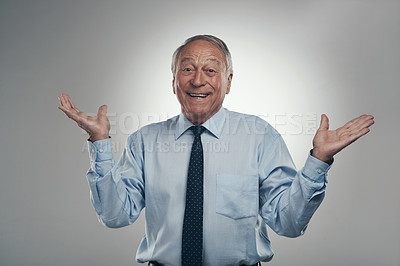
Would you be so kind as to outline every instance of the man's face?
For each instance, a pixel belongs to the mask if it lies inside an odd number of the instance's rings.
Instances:
[[[221,107],[225,97],[229,92],[232,78],[232,74],[227,75],[226,62],[225,57],[222,51],[212,43],[202,40],[198,40],[188,44],[183,48],[177,61],[177,65],[173,80],[173,90],[176,95],[181,105],[182,112],[193,124],[198,125],[203,123],[217,112]]]

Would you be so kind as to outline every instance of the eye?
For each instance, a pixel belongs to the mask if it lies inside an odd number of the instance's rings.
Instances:
[[[213,69],[209,69],[208,72],[210,73],[214,73],[216,71]]]
[[[183,71],[188,72],[192,71],[191,70],[191,68],[184,68]]]

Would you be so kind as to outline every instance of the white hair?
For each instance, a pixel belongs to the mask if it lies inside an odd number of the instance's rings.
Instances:
[[[225,56],[226,61],[227,75],[233,74],[233,68],[231,56],[230,52],[226,44],[220,39],[214,36],[210,35],[197,35],[187,39],[184,43],[175,50],[172,57],[171,70],[174,76],[175,76],[176,72],[176,69],[177,61],[183,48],[190,43],[197,40],[203,40],[215,45],[218,48],[222,51]]]

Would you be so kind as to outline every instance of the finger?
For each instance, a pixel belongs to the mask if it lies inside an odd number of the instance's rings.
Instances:
[[[67,107],[65,99],[62,93],[59,97],[58,96],[61,106],[66,107]]]
[[[80,110],[75,106],[70,97],[67,98],[67,99],[72,108],[77,112],[80,112]]]
[[[60,97],[61,101],[62,101],[62,105],[67,108],[72,108],[72,107],[68,101],[68,97],[70,97],[66,94],[62,93]]]
[[[349,131],[348,136],[349,134],[350,138],[358,138],[369,132],[370,130],[369,128],[373,123],[370,122],[370,123],[362,125],[360,128],[355,129],[351,131]]]
[[[373,116],[364,114],[365,115],[358,116],[360,117],[355,118],[348,122],[342,127],[347,128],[349,128],[353,126],[357,126],[358,124],[364,122],[362,121],[372,118],[373,120]]]
[[[375,122],[373,119],[374,118],[370,118],[366,120],[361,124],[360,124],[359,128],[367,128],[373,125]]]
[[[359,120],[361,116],[356,118],[355,118],[347,122],[342,128],[343,128],[347,129],[357,121]]]
[[[97,116],[101,117],[102,116],[106,116],[107,110],[107,105],[103,105],[99,107],[97,114]]]
[[[65,94],[67,102],[69,103],[72,108],[76,109],[76,108],[72,101],[71,97],[67,94]]]
[[[357,130],[359,130],[363,128],[371,126],[374,123],[373,116],[369,115],[362,115],[350,126],[347,128],[352,131]]]
[[[321,120],[319,129],[317,130],[328,130],[329,128],[329,121],[328,117],[324,114],[321,115]]]
[[[368,120],[361,120],[357,122],[356,122],[348,128],[344,128],[344,127],[337,130],[338,134],[342,137],[346,137],[358,135],[360,131],[362,131],[366,128],[368,128],[375,123],[372,116],[370,116],[366,119]]]
[[[64,94],[64,96],[67,102],[71,107],[73,109],[77,112],[81,112],[80,111],[74,104],[71,98],[68,94]]]
[[[59,108],[57,109],[59,109],[64,112],[67,116],[68,117],[73,120],[77,122],[79,118],[77,114],[70,111],[71,110],[61,105],[57,107]]]
[[[360,138],[361,137],[370,132],[370,129],[368,128],[362,128],[364,129],[360,130],[353,134],[350,134],[348,140],[348,144],[346,145],[348,145],[354,142]]]

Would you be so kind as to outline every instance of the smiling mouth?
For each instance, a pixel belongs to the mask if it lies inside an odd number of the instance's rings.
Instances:
[[[196,93],[187,93],[190,97],[197,98],[205,98],[209,95],[211,94],[209,93],[204,94]]]

